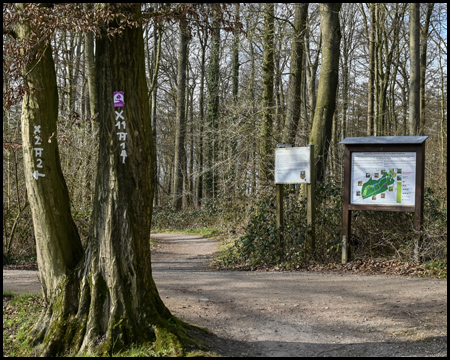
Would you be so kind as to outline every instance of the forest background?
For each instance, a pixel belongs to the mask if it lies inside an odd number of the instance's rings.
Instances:
[[[313,261],[340,261],[342,218],[343,148],[338,142],[349,136],[383,136],[426,135],[425,196],[422,260],[446,269],[447,245],[447,5],[441,3],[415,4],[342,4],[327,18],[317,4],[237,4],[222,6],[241,26],[219,28],[212,14],[208,26],[191,15],[184,23],[150,21],[144,29],[149,97],[156,154],[156,183],[152,229],[193,230],[214,229],[236,240],[223,260],[223,266],[247,265],[251,267],[266,266],[298,267],[312,260],[305,251],[307,233],[305,195],[300,186],[286,186],[285,206],[286,216],[282,244],[275,223],[275,186],[273,182],[273,160],[276,143],[286,143],[301,146],[322,141],[322,149],[315,160],[318,165],[316,200],[316,248]],[[93,82],[94,34],[80,31],[59,30],[54,32],[52,44],[57,76],[60,108],[57,134],[63,171],[70,194],[72,214],[83,240],[87,239],[93,199],[98,151],[98,130],[95,93]],[[21,84],[11,75],[18,66],[5,50],[9,40],[4,33],[3,91],[3,263],[35,261],[36,255],[33,226],[24,180],[20,122],[21,106],[17,92]],[[351,241],[356,257],[383,257],[412,261],[414,244],[413,217],[411,213],[358,212],[353,220]],[[329,106],[321,107],[320,83],[325,83],[325,66],[330,66],[336,76],[335,109],[327,119],[318,116]],[[325,53],[334,47],[334,64],[327,64]]]

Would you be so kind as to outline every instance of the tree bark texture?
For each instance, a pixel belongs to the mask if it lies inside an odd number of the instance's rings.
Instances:
[[[273,139],[273,128],[274,86],[274,3],[264,3],[264,23],[263,46],[263,83],[262,106],[262,120],[260,132],[259,175],[261,181],[269,181],[273,179],[274,148]]]
[[[26,78],[32,92],[24,100],[23,123],[25,165],[27,170],[27,184],[36,232],[39,266],[46,304],[44,311],[30,335],[33,343],[38,346],[42,356],[54,356],[66,353],[72,354],[85,351],[100,354],[110,354],[126,345],[154,341],[156,350],[166,347],[174,354],[182,354],[183,350],[180,339],[188,339],[184,332],[186,324],[173,317],[160,298],[152,276],[150,246],[150,229],[154,186],[153,147],[151,121],[145,72],[143,36],[141,26],[123,29],[122,34],[109,38],[105,33],[96,42],[96,58],[100,140],[94,206],[88,243],[84,254],[70,214],[69,199],[60,168],[55,135],[57,111],[56,81],[50,46],[45,44],[44,54],[28,71]],[[42,137],[42,156],[44,177],[33,178],[31,174],[35,163],[35,126],[39,126]],[[109,4],[109,9],[130,13],[126,15],[136,19],[140,12],[140,5],[122,6]],[[124,107],[114,107],[113,95],[115,91],[124,91]],[[169,324],[177,324],[176,329]]]
[[[23,96],[21,121],[25,179],[33,220],[41,283],[43,290],[44,300],[47,306],[52,306],[56,299],[58,288],[71,270],[73,270],[82,256],[83,250],[77,229],[71,215],[68,190],[61,170],[57,137],[58,100],[56,76],[49,36],[30,51],[37,56],[24,68],[24,83],[30,90]],[[25,22],[18,25],[18,33],[20,38],[25,40],[29,38],[31,29]],[[17,4],[19,12],[25,10],[27,4]]]
[[[300,98],[302,80],[303,64],[304,39],[309,3],[296,3],[295,6],[294,34],[292,42],[290,75],[286,116],[282,139],[283,143],[295,144],[296,131],[299,127],[300,123],[301,97]]]
[[[91,127],[94,131],[94,122],[95,114],[97,114],[97,92],[95,86],[95,70],[94,47],[94,35],[92,31],[84,35],[84,40],[86,56],[86,66],[87,78],[89,93],[89,102],[91,122]],[[83,5],[85,9],[89,9],[90,4],[85,3]]]
[[[331,137],[332,122],[336,104],[336,91],[338,83],[339,57],[341,32],[340,34],[339,12],[341,4],[337,3],[329,3],[325,4],[320,4],[321,29],[322,37],[322,61],[320,73],[319,85],[314,119],[310,139],[310,143],[314,144],[315,148],[315,157],[317,180],[322,181],[324,177],[327,154]]]
[[[408,123],[409,135],[412,136],[417,135],[420,122],[420,43],[420,24],[419,13],[420,3],[410,3],[409,31],[410,35],[410,76],[409,99],[409,114]]]

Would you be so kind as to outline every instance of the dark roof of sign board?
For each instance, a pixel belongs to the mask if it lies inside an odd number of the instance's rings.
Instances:
[[[350,144],[420,144],[424,142],[429,136],[379,136],[377,137],[349,137],[342,140],[339,144],[349,145]]]

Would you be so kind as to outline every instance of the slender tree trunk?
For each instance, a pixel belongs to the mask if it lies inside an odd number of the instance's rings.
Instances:
[[[282,51],[283,43],[283,39],[280,35],[274,46],[275,47],[274,58],[274,114],[274,130],[276,134],[282,134],[285,122],[281,96],[282,78],[280,66],[280,59]]]
[[[421,48],[420,61],[420,118],[419,135],[425,135],[425,108],[426,104],[425,97],[425,82],[426,78],[427,58],[427,50],[429,29],[430,21],[434,6],[434,3],[428,3],[426,17],[424,26],[420,33],[421,33],[421,37],[420,44]]]
[[[446,126],[447,116],[446,90],[446,79],[445,81],[446,74],[444,70],[444,66],[442,63],[442,50],[439,46],[439,64],[440,86],[440,136],[441,146],[440,150],[441,154],[441,168],[446,169],[445,174],[445,184],[443,184],[443,188],[447,189],[448,182],[447,155],[447,131]]]
[[[79,96],[80,92],[81,92],[78,85],[78,81],[80,73],[81,50],[83,42],[83,36],[80,32],[75,34],[76,42],[75,48],[76,50],[75,55],[73,61],[74,62],[73,67],[72,89],[71,90],[71,103],[70,107],[72,111],[77,112],[75,107],[76,101]]]
[[[374,98],[375,88],[374,84],[375,76],[375,35],[376,31],[375,14],[375,6],[371,4],[370,9],[370,24],[369,47],[369,68],[368,91],[368,99],[367,122],[367,136],[373,136],[374,120]]]
[[[175,158],[174,162],[175,169],[174,176],[172,204],[176,210],[180,210],[182,206],[183,194],[183,178],[186,174],[186,164],[185,141],[186,123],[185,119],[186,77],[187,51],[187,38],[186,19],[180,20],[179,28],[180,34],[179,38],[178,71],[177,84],[178,88],[177,93],[176,131],[175,140]]]
[[[204,136],[204,92],[205,70],[205,57],[207,41],[207,33],[206,32],[200,37],[201,51],[201,65],[200,74],[199,115],[199,138],[198,161],[198,169],[199,173],[197,187],[197,204],[200,208],[202,202],[204,185],[204,178],[203,174],[204,168],[204,146],[205,141]]]
[[[159,204],[159,168],[157,164],[157,134],[156,130],[157,124],[157,92],[158,88],[157,83],[157,79],[159,66],[161,45],[162,39],[162,33],[161,29],[155,27],[153,34],[154,45],[153,48],[153,59],[152,64],[154,68],[152,72],[152,82],[150,91],[151,101],[152,134],[154,147],[154,155],[153,153],[155,183],[154,204],[157,205]]]
[[[86,63],[87,77],[89,93],[89,100],[90,116],[91,130],[94,130],[94,120],[97,113],[97,91],[95,87],[95,75],[94,42],[94,36],[93,32],[87,32],[84,36]],[[87,10],[91,5],[86,3],[82,6]]]
[[[338,136],[343,140],[347,135],[347,114],[349,98],[349,60],[348,45],[349,47],[347,36],[343,35],[343,51],[342,62],[342,96],[341,94],[342,102],[342,115],[340,125],[340,134],[338,130],[335,135],[336,137],[333,142],[333,144],[337,144]],[[337,125],[337,118],[335,115]],[[336,125],[336,131],[337,127]]]
[[[234,34],[232,54],[232,94],[234,106],[238,103],[239,78],[239,65],[240,67],[239,60],[239,30],[236,30]],[[236,2],[235,7],[235,13],[236,21],[239,21],[240,15],[240,4]]]
[[[211,40],[210,64],[209,64],[207,81],[208,87],[208,96],[207,113],[206,126],[207,130],[205,146],[206,156],[206,170],[204,174],[205,195],[208,199],[216,197],[217,189],[217,183],[218,179],[217,175],[217,171],[215,167],[215,163],[218,159],[218,132],[217,134],[218,124],[219,96],[219,78],[220,42],[220,29],[215,23]],[[212,20],[217,24],[217,19]]]
[[[67,86],[65,89],[67,95],[67,99],[66,110],[67,114],[70,114],[72,110],[71,104],[73,103],[73,61],[74,55],[73,57],[74,45],[74,33],[69,32],[64,36],[65,58],[66,65],[67,71]],[[67,35],[69,38],[68,40]]]
[[[324,179],[327,154],[331,138],[332,123],[336,102],[336,94],[338,82],[340,43],[341,36],[340,31],[339,17],[340,3],[320,4],[321,26],[322,39],[323,43],[322,48],[322,60],[317,101],[310,141],[315,147],[314,153],[315,153],[316,173],[318,182]]]
[[[292,42],[291,61],[291,65],[289,85],[288,99],[285,124],[284,128],[282,141],[285,143],[294,144],[295,142],[296,131],[300,124],[301,96],[300,98],[301,88],[303,67],[302,69],[303,59],[304,35],[308,10],[308,3],[295,3],[294,35]]]
[[[387,92],[390,81],[393,62],[393,54],[398,45],[401,25],[404,16],[405,4],[395,4],[391,6],[395,6],[395,12],[391,15],[392,19],[391,28],[389,32],[386,29],[386,9],[383,5],[377,4],[376,16],[377,28],[376,55],[376,97],[375,101],[376,105],[376,111],[374,129],[374,136],[380,136],[385,135],[386,127],[386,120]],[[388,45],[388,38],[390,41],[390,45]]]
[[[409,108],[409,116],[408,120],[409,124],[408,128],[410,136],[417,135],[420,122],[420,43],[419,45],[420,37],[420,22],[419,13],[420,3],[410,3],[410,16],[409,21],[410,43],[410,73]]]
[[[310,111],[307,127],[306,125],[305,130],[306,135],[312,127],[314,116],[314,110],[315,112],[317,98],[316,93],[316,80],[318,65],[319,65],[320,53],[322,45],[322,36],[320,32],[319,37],[319,42],[317,54],[313,62],[311,61],[309,39],[309,28],[306,33],[306,38],[305,42],[307,49],[307,66],[306,70],[308,87],[307,85],[308,95],[308,100]]]
[[[273,180],[273,158],[274,146],[272,138],[273,130],[273,118],[274,96],[273,92],[274,76],[274,3],[264,3],[264,10],[263,61],[263,84],[262,107],[262,121],[260,131],[260,143],[259,166],[259,177],[263,182]]]
[[[227,190],[233,192],[237,189],[234,185],[236,177],[237,165],[236,158],[238,133],[234,131],[236,128],[238,118],[236,114],[238,110],[239,102],[238,96],[239,90],[239,41],[240,32],[237,28],[234,33],[232,53],[232,87],[233,109],[233,113],[231,117],[231,121],[230,128],[232,129],[232,133],[229,142],[229,152],[228,161],[229,175],[231,187]],[[237,22],[240,18],[240,3],[235,3],[235,16]]]

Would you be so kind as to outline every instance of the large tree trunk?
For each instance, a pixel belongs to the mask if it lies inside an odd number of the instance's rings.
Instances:
[[[24,160],[24,172],[28,198],[32,214],[35,234],[37,255],[40,273],[40,279],[46,306],[50,307],[54,305],[60,287],[82,257],[83,250],[77,229],[71,215],[68,190],[61,169],[57,139],[58,97],[57,91],[56,76],[49,36],[35,47],[33,52],[37,55],[24,69],[24,83],[30,90],[23,96],[21,121],[22,127],[22,141]],[[27,40],[32,36],[30,27],[24,22],[18,26],[18,34],[21,39]],[[27,4],[17,4],[18,10],[23,12]]]
[[[322,48],[322,61],[320,73],[319,85],[313,125],[310,139],[310,143],[314,144],[315,148],[314,154],[316,166],[317,180],[320,181],[324,178],[327,153],[331,137],[332,122],[336,103],[336,91],[338,83],[339,58],[340,48],[340,40],[341,36],[340,31],[339,17],[340,3],[320,4],[321,26],[322,39],[323,43]]]
[[[71,216],[68,190],[61,170],[57,138],[58,99],[55,69],[50,42],[50,34],[45,35],[30,27],[26,20],[17,24],[17,32],[20,39],[36,44],[30,52],[36,56],[30,59],[24,69],[24,84],[29,90],[22,99],[22,140],[24,159],[24,172],[28,198],[32,213],[40,278],[44,298],[45,310],[31,333],[34,342],[41,342],[45,338],[43,355],[50,354],[52,350],[62,351],[58,346],[49,345],[50,339],[56,336],[52,331],[52,324],[61,320],[63,307],[73,311],[77,306],[77,286],[68,280],[73,278],[74,270],[84,254],[77,229]],[[17,11],[27,14],[29,10],[26,4],[16,4]]]
[[[167,348],[174,354],[182,354],[183,349],[178,337],[187,338],[180,331],[184,326],[170,327],[170,323],[183,324],[173,317],[160,298],[152,276],[150,249],[150,229],[154,183],[152,132],[144,64],[143,30],[139,26],[125,29],[122,34],[109,38],[105,33],[96,42],[97,55],[96,59],[100,136],[98,168],[93,212],[90,233],[84,257],[76,229],[70,217],[69,200],[60,169],[55,136],[57,108],[56,83],[50,47],[45,45],[45,56],[30,68],[26,78],[32,91],[24,100],[23,122],[24,130],[24,149],[29,197],[35,224],[39,266],[46,302],[46,308],[31,335],[35,343],[41,343],[40,353],[45,356],[84,351],[110,354],[126,345],[154,341],[156,349]],[[37,169],[46,177],[31,178],[36,154],[32,148],[35,138],[35,124],[41,125],[43,170]],[[132,12],[126,15],[137,19],[141,6],[115,7],[110,4],[112,11]],[[113,91],[124,91],[125,107],[114,107]]]

